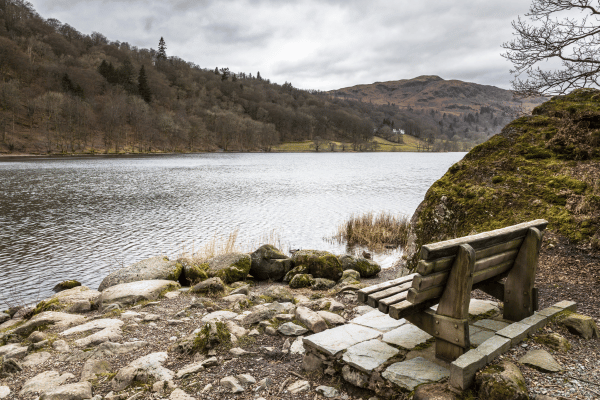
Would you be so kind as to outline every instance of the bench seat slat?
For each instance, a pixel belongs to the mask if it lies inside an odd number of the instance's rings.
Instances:
[[[406,300],[408,290],[389,297],[384,298],[379,301],[378,307],[379,311],[383,312],[384,313],[388,313],[389,306],[400,302]]]
[[[450,256],[456,255],[458,248],[461,244],[470,244],[476,251],[482,249],[495,245],[513,240],[520,237],[524,237],[527,232],[530,228],[534,227],[542,231],[546,228],[548,221],[541,219],[533,221],[478,234],[431,244],[423,245],[421,249],[421,258],[427,261]]]
[[[408,291],[412,286],[412,282],[409,281],[399,285],[389,288],[385,290],[373,293],[368,296],[367,304],[377,309],[379,300],[385,298],[404,292]]]
[[[368,295],[383,290],[412,281],[416,273],[414,273],[409,275],[375,285],[364,288],[358,291],[358,300],[363,303],[366,303],[368,299]]]

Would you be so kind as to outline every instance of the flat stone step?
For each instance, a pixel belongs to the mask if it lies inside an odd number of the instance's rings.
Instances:
[[[398,328],[384,334],[382,339],[384,342],[410,350],[432,338],[432,336],[411,324],[407,323]]]
[[[347,349],[343,356],[343,361],[352,366],[366,373],[371,374],[373,370],[383,364],[391,358],[395,356],[399,353],[399,350],[376,339],[375,339],[359,343]]]
[[[418,357],[407,361],[395,363],[388,367],[382,374],[383,377],[395,384],[410,391],[414,390],[416,386],[426,383],[438,382],[450,376],[449,370],[421,357]]]
[[[303,344],[317,349],[333,357],[340,352],[358,343],[378,338],[383,334],[376,330],[359,325],[351,324],[343,325],[303,338]]]
[[[378,310],[373,310],[361,316],[357,317],[350,321],[352,323],[364,326],[384,332],[387,332],[397,328],[405,324],[407,320],[403,319],[397,320],[391,317],[387,314],[383,313]]]

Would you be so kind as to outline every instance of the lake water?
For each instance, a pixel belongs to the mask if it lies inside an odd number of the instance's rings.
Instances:
[[[76,279],[94,289],[111,270],[161,253],[175,259],[185,251],[196,250],[216,236],[226,236],[237,229],[239,245],[249,251],[259,246],[262,238],[274,233],[284,249],[316,249],[344,253],[345,247],[330,240],[339,225],[352,214],[383,211],[411,216],[432,183],[441,177],[451,165],[463,157],[465,153],[324,153],[224,154],[144,156],[140,157],[70,158],[0,160],[0,307],[39,300],[49,296],[53,285],[67,279]],[[376,260],[388,267],[399,255],[378,255]]]

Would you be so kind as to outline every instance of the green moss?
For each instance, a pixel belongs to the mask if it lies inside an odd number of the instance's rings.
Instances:
[[[39,302],[31,313],[30,312],[29,318],[42,312],[47,311],[55,310],[59,309],[59,305],[60,305],[59,301],[57,298],[53,298],[47,301],[43,301]]]
[[[293,289],[309,287],[314,280],[311,274],[299,274],[295,275],[289,283],[290,288],[294,288]]]
[[[213,323],[217,331],[211,331],[211,323],[208,323],[197,333],[193,343],[192,351],[205,353],[209,350],[224,344],[231,343],[231,336],[229,330],[223,322],[217,321]]]
[[[251,265],[251,261],[250,257],[241,257],[239,260],[232,264],[227,268],[223,268],[215,273],[215,276],[219,277],[224,283],[228,284],[245,279],[248,274],[250,270]]]
[[[167,276],[167,280],[171,280],[176,281],[178,280],[183,270],[183,265],[177,262],[173,271]]]
[[[76,287],[81,286],[81,284],[79,281],[75,280],[66,280],[68,281],[64,281],[56,285],[55,289],[64,290],[70,289]]]

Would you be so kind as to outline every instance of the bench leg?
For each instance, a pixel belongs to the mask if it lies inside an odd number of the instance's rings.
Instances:
[[[536,228],[530,228],[517,255],[514,265],[507,277],[504,287],[504,319],[512,321],[519,321],[533,314],[537,304],[537,296],[534,292],[535,274],[537,266],[541,244],[542,236],[541,232]]]
[[[470,294],[472,289],[475,260],[475,250],[469,245],[464,244],[460,246],[437,309],[436,314],[452,318],[461,321],[462,324],[468,324],[468,311],[470,299]],[[468,325],[466,329],[460,329],[461,334],[466,336],[459,338],[455,338],[455,343],[440,339],[436,339],[436,357],[449,361],[453,361],[470,348]],[[457,342],[464,343],[465,347],[455,344]],[[444,332],[451,335],[455,332]],[[454,327],[455,323],[450,329],[459,329]],[[442,328],[448,330],[448,326]]]

